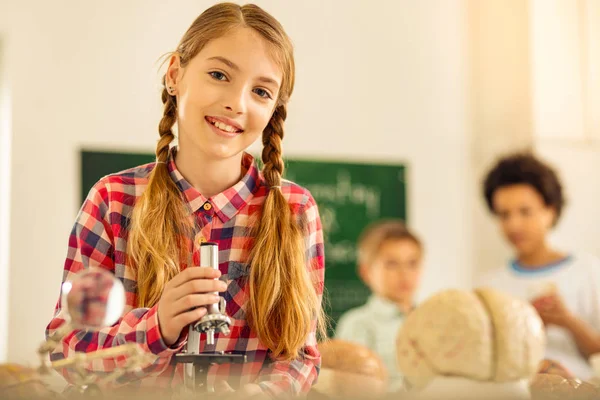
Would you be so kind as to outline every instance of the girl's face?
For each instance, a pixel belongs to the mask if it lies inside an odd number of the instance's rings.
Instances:
[[[237,156],[248,147],[260,136],[270,120],[276,104],[282,79],[282,71],[272,56],[271,46],[251,28],[237,28],[225,35],[211,41],[182,69],[180,65],[178,56],[172,56],[167,74],[167,85],[175,87],[177,99],[178,137],[181,148],[190,148],[208,158],[220,160]]]
[[[518,255],[529,255],[544,245],[547,234],[552,227],[556,214],[553,208],[546,206],[542,196],[531,186],[526,184],[516,184],[497,189],[492,198],[494,211],[499,219],[502,230],[506,238],[514,247]]]
[[[370,265],[365,266],[366,280],[372,291],[379,296],[386,298],[396,303],[405,304],[412,303],[420,282],[422,258],[422,252],[420,246],[410,239],[388,239],[382,243],[379,250]]]

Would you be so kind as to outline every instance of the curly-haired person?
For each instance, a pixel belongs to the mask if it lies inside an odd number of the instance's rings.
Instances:
[[[537,310],[546,327],[547,337],[547,347],[546,358],[557,361],[578,378],[586,380],[594,374],[588,360],[592,354],[600,352],[600,261],[591,255],[575,254],[554,247],[548,240],[549,233],[556,225],[562,213],[565,203],[562,185],[555,171],[548,165],[530,153],[518,153],[500,159],[487,174],[483,186],[483,191],[488,208],[496,217],[503,234],[514,250],[515,256],[508,264],[487,274],[480,284],[494,287],[531,302]]]

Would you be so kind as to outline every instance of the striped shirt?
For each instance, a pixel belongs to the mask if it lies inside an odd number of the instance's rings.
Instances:
[[[186,180],[177,169],[175,161],[176,149],[172,149],[167,165],[171,177],[178,187],[198,229],[193,240],[193,258],[196,266],[199,261],[199,243],[205,239],[219,244],[219,268],[228,285],[227,291],[220,294],[227,301],[226,313],[232,319],[231,332],[228,336],[215,334],[215,344],[210,346],[205,343],[205,334],[201,335],[200,352],[221,351],[247,355],[246,364],[225,364],[212,366],[208,373],[209,388],[216,380],[226,379],[234,389],[249,383],[257,383],[269,395],[296,395],[308,392],[317,376],[321,360],[316,344],[316,320],[313,325],[300,357],[290,362],[274,359],[246,322],[246,310],[248,299],[249,251],[253,240],[248,235],[249,225],[261,210],[269,189],[252,156],[244,153],[242,165],[246,173],[238,183],[221,193],[207,199]],[[50,356],[53,361],[73,356],[75,352],[87,352],[114,347],[126,343],[137,343],[143,350],[156,356],[156,362],[144,367],[140,375],[127,377],[127,383],[143,387],[170,389],[180,386],[183,380],[183,366],[171,364],[173,355],[181,351],[187,342],[187,334],[183,334],[178,342],[170,347],[163,342],[158,325],[157,305],[150,308],[137,308],[136,274],[133,268],[125,263],[129,220],[135,202],[147,186],[150,174],[156,164],[151,163],[104,177],[93,186],[79,212],[69,239],[68,252],[64,266],[63,281],[71,280],[77,272],[90,267],[101,267],[113,273],[124,285],[126,292],[126,307],[123,315],[115,325],[97,330],[72,330]],[[316,203],[308,190],[284,179],[281,189],[304,233],[307,268],[320,300],[324,285],[324,255],[322,227]],[[127,363],[127,357],[122,356],[112,359],[94,360],[88,365],[89,370],[99,375],[104,375]],[[46,336],[50,335],[65,322],[65,311],[58,300],[54,317],[47,327]],[[69,382],[73,380],[72,371],[66,369],[61,372]]]

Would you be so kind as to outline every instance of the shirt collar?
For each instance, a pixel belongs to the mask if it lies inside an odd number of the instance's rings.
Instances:
[[[231,187],[220,193],[208,199],[204,196],[186,180],[177,168],[175,161],[175,156],[178,148],[174,147],[169,152],[168,168],[171,178],[176,184],[184,196],[184,198],[192,213],[197,211],[207,202],[209,201],[215,213],[222,222],[226,222],[235,216],[250,200],[260,185],[260,177],[259,170],[253,156],[247,153],[243,154],[241,166],[247,171],[241,180]]]
[[[375,313],[389,317],[402,317],[406,315],[400,310],[396,304],[389,300],[379,296],[372,294],[369,298],[367,302],[369,308]]]

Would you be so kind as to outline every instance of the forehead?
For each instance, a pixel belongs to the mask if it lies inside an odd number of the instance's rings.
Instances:
[[[388,238],[382,242],[379,248],[379,253],[391,254],[392,253],[404,253],[414,251],[418,251],[419,247],[412,239],[408,238]]]
[[[264,76],[272,78],[281,84],[282,76],[282,70],[276,56],[277,52],[273,45],[254,30],[250,28],[234,28],[224,35],[209,41],[194,59],[201,63],[214,62],[218,62],[210,59],[217,57],[222,57],[227,59],[239,67],[241,72],[251,76]]]
[[[545,205],[542,195],[533,187],[531,185],[523,184],[514,184],[516,185],[505,186],[498,189],[494,192],[493,201],[495,207],[526,206],[536,206]]]

